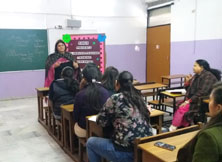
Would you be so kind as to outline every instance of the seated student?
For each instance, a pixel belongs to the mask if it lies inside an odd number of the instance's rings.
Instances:
[[[80,84],[82,88],[76,95],[74,106],[73,117],[75,123],[74,127],[74,131],[77,136],[80,137],[85,137],[86,135],[86,116],[94,115],[97,114],[104,104],[109,96],[108,92],[99,82],[101,78],[101,73],[96,65],[92,63],[90,63],[85,66],[82,72],[83,76],[82,80]]]
[[[222,83],[220,82],[212,91],[210,96],[209,109],[209,113],[211,117],[211,118],[208,124],[189,142],[182,148],[179,151],[177,156],[178,160],[178,162],[221,162],[222,160],[222,134],[221,136],[222,128]]]
[[[79,90],[79,85],[78,81],[74,80],[73,77],[73,69],[70,67],[64,67],[61,73],[62,78],[60,79],[54,80],[50,86],[49,93],[49,104],[52,106],[54,115],[57,118],[55,119],[60,119],[61,117],[61,110],[60,105],[63,104],[72,104],[74,103],[74,99],[76,94]]]
[[[104,73],[102,77],[102,81],[101,82],[104,87],[109,91],[110,96],[114,94],[115,92],[115,83],[117,79],[119,73],[117,69],[115,67],[111,66],[106,68]]]
[[[207,61],[205,60],[197,60],[194,64],[193,70],[195,74],[194,76],[188,75],[185,79],[185,87],[187,90],[185,97],[185,100],[179,106],[179,107],[175,113],[173,119],[172,124],[168,130],[172,131],[177,129],[177,127],[184,126],[185,127],[193,123],[194,116],[199,113],[198,107],[197,105],[199,97],[204,96],[209,96],[210,93],[212,88],[212,85],[221,79],[220,76],[220,71],[215,69],[211,69]],[[200,119],[203,120],[205,119]]]
[[[146,105],[144,100],[140,92],[134,88],[133,84],[133,77],[131,73],[127,71],[123,71],[119,75],[116,87],[119,93],[113,95],[109,98],[100,111],[97,118],[97,123],[103,127],[113,125],[114,129],[112,139],[108,139],[96,137],[90,137],[87,141],[87,151],[88,157],[90,162],[101,162],[101,157],[102,157],[109,161],[118,162],[133,162],[133,148],[134,150],[133,142],[135,138],[138,138],[152,135],[152,130],[150,124],[150,119],[149,112]]]

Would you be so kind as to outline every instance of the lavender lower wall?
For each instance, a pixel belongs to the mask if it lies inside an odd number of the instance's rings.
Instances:
[[[125,45],[107,45],[106,48],[106,66],[113,66],[117,68],[120,72],[124,70],[130,71],[133,74],[134,78],[141,82],[144,82],[146,79],[146,44],[136,44],[138,45],[132,44],[129,44]],[[137,50],[135,50],[135,46],[138,46]]]
[[[116,67],[120,71],[127,70],[131,72],[134,76],[134,78],[138,79],[140,81],[145,81],[146,57],[146,45],[144,44],[137,44],[138,47],[136,51],[135,49],[135,45],[133,44],[129,44],[125,45],[107,45],[106,48],[107,59],[106,65],[108,66],[112,66]],[[10,72],[6,72],[0,73],[0,100],[4,99],[19,98],[33,96],[37,95],[36,94],[36,92],[35,88],[44,86],[44,77],[45,71],[43,70],[38,70],[36,71],[30,71]]]
[[[30,71],[10,72],[6,72],[0,73],[0,100],[4,99],[19,98],[25,97],[34,96],[36,95],[36,91],[35,88],[42,87],[44,86],[44,79],[45,71],[43,70],[38,70],[34,71]]]
[[[192,68],[195,61],[195,60],[199,59],[203,59],[207,60],[212,68],[214,68],[222,70],[222,39],[218,39],[216,40],[204,40],[196,41],[176,42],[171,42],[171,63],[170,68],[171,74],[182,74],[180,73],[186,74],[191,73],[193,72]]]

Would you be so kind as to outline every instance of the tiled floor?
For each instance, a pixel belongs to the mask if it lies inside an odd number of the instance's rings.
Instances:
[[[0,101],[0,162],[73,162],[63,151],[58,145],[48,134],[44,128],[38,123],[37,118],[37,98],[28,98],[26,99],[18,99],[14,100]]]
[[[48,134],[46,130],[38,123],[37,118],[37,97],[33,98],[20,99],[12,100],[0,101],[0,162],[72,162],[72,160]],[[164,118],[166,120],[172,119],[172,116],[168,116],[167,113]],[[167,131],[164,128],[163,131]]]

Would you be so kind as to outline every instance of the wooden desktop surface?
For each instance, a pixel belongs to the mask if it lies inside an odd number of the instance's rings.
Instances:
[[[159,116],[164,115],[165,112],[159,110],[153,109],[151,112],[150,117]],[[72,112],[74,108],[74,104],[70,104],[68,105],[61,105],[61,108],[69,112]],[[94,116],[93,114],[92,116]],[[90,115],[89,117],[91,117]]]
[[[167,85],[159,83],[155,83],[151,84],[147,84],[135,86],[136,89],[141,90],[146,90],[160,88],[167,87]]]
[[[65,110],[69,112],[73,112],[74,106],[74,104],[70,104],[66,105],[61,105],[60,107]]]
[[[138,147],[142,150],[142,156],[143,162],[146,162],[150,160],[148,159],[156,159],[154,160],[156,161],[152,160],[152,162],[174,162],[176,161],[177,154],[179,149],[182,147],[195,136],[198,132],[199,131],[192,131],[194,132],[187,133],[180,135],[172,137],[159,140],[142,144],[141,143]],[[166,143],[172,145],[176,146],[176,149],[172,151],[171,151],[161,148],[154,146],[154,143],[158,142],[158,141]]]
[[[150,117],[160,116],[165,114],[165,112],[159,110],[153,109],[150,114]],[[86,117],[90,120],[91,117],[96,116],[98,115],[90,115],[92,116],[88,116]]]
[[[186,95],[183,94],[175,94],[165,91],[163,91],[160,93],[170,97],[181,97]]]
[[[150,114],[150,117],[160,116],[165,114],[165,112],[159,110],[153,109]]]
[[[96,124],[96,118],[95,116],[97,115],[87,116],[88,122],[88,130],[89,128],[88,133],[89,137],[93,135],[91,134],[96,134],[96,135],[101,137],[103,136],[101,132],[102,132],[102,127]],[[162,125],[162,118],[165,112],[158,110],[153,109],[155,110],[151,111],[150,118],[151,118],[151,124],[154,124],[158,126],[157,128],[157,132],[160,133],[161,133]],[[93,117],[93,120],[89,119],[92,117]],[[153,120],[154,123],[152,123]]]
[[[204,99],[203,102],[209,104],[209,99]]]
[[[37,91],[49,91],[49,87],[43,87],[41,88],[36,88]]]
[[[162,78],[167,79],[171,79],[184,78],[187,76],[183,74],[177,74],[173,75],[161,76]]]

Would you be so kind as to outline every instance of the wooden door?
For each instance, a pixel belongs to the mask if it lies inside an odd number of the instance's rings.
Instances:
[[[161,76],[170,74],[170,25],[166,25],[162,26],[152,27],[147,28],[147,70],[146,68],[147,74],[147,81],[150,82],[154,81],[157,82],[161,83]]]

